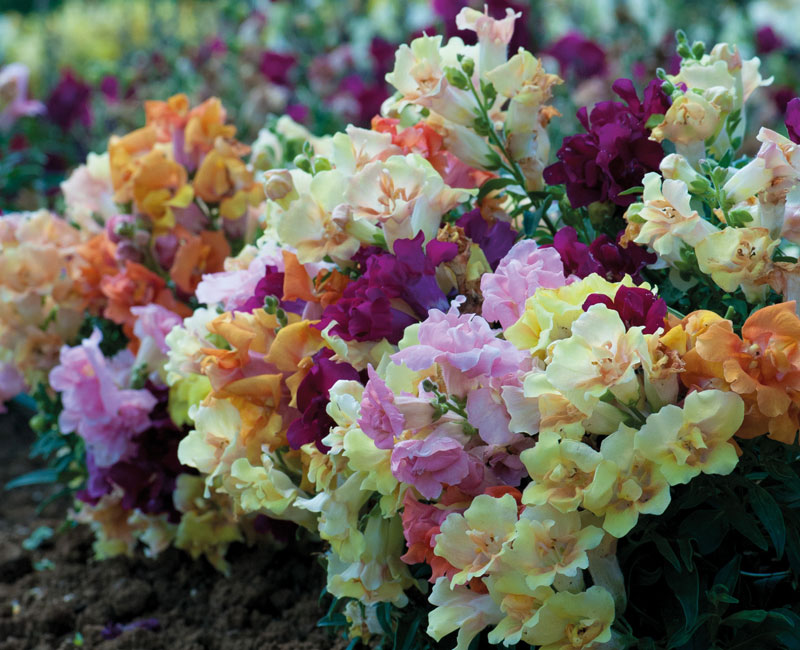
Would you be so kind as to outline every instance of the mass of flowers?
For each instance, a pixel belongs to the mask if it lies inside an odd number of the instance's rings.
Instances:
[[[0,219],[0,399],[27,390],[37,401],[38,452],[52,455],[51,471],[76,500],[70,517],[93,527],[98,558],[178,547],[225,572],[227,547],[235,542],[281,544],[299,534],[317,542],[326,566],[330,611],[321,624],[340,629],[354,644],[468,650],[485,644],[550,650],[703,647],[753,638],[751,647],[796,647],[800,615],[790,595],[800,579],[800,262],[800,98],[787,102],[784,126],[747,126],[748,105],[772,84],[757,57],[747,58],[735,44],[703,45],[677,33],[677,65],[642,83],[623,77],[608,85],[616,97],[577,110],[577,131],[550,141],[562,117],[553,95],[575,72],[561,60],[578,47],[587,66],[595,50],[576,36],[547,52],[555,67],[514,41],[521,13],[465,8],[453,14],[452,35],[423,34],[398,47],[385,78],[393,91],[366,128],[352,125],[332,135],[315,135],[286,114],[245,145],[217,97],[194,103],[184,94],[144,102],[144,122],[89,156],[61,186],[65,210],[7,214]],[[10,111],[34,115],[41,110],[19,83]]]

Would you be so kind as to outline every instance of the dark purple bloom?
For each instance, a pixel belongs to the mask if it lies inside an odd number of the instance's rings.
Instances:
[[[658,297],[650,291],[643,288],[622,286],[618,289],[614,299],[602,294],[592,294],[588,296],[582,307],[585,312],[592,304],[604,304],[610,309],[618,312],[626,328],[642,326],[644,333],[649,334],[655,333],[657,329],[665,327],[665,320],[667,316],[667,306],[664,300]]]
[[[393,254],[382,251],[369,257],[363,262],[365,269],[363,275],[347,286],[338,302],[326,308],[317,327],[323,329],[336,320],[332,333],[346,340],[367,341],[377,341],[385,338],[394,344],[401,339],[405,327],[426,317],[429,309],[435,308],[446,310],[448,306],[446,297],[436,282],[435,273],[436,267],[443,262],[453,259],[459,251],[456,243],[432,241],[423,249],[423,234],[419,233],[413,240],[395,240]],[[409,310],[398,308],[398,302],[404,302]]]
[[[579,79],[584,80],[592,77],[605,75],[607,71],[606,56],[605,52],[601,46],[577,31],[571,31],[549,46],[544,52],[558,60],[561,72],[561,76],[565,77],[572,74]]]
[[[312,442],[322,451],[328,451],[321,441],[335,423],[326,410],[329,399],[329,390],[339,380],[349,380],[360,381],[359,373],[347,363],[336,363],[329,358],[334,354],[329,348],[323,348],[312,357],[313,365],[297,389],[297,408],[302,414],[301,418],[293,421],[287,432],[287,438],[291,449],[298,449],[305,444]]]
[[[605,234],[601,234],[589,245],[580,242],[574,229],[569,226],[559,229],[554,238],[553,246],[558,251],[564,265],[564,275],[574,274],[582,279],[595,272],[611,282],[617,282],[623,279],[625,275],[630,275],[635,283],[642,283],[640,272],[644,267],[657,261],[657,256],[634,244],[630,244],[624,249],[619,243],[623,233],[619,233],[615,241]]]
[[[661,81],[653,80],[645,89],[643,102],[639,99],[630,79],[618,79],[611,88],[626,102],[607,101],[596,104],[590,114],[584,106],[576,115],[587,133],[566,137],[557,153],[558,161],[544,170],[544,177],[548,184],[565,184],[568,197],[573,207],[582,207],[596,201],[610,201],[625,207],[634,201],[634,196],[619,196],[620,192],[641,184],[644,174],[650,171],[657,171],[664,154],[661,144],[650,140],[646,122],[651,115],[665,113],[669,106],[669,99],[661,89]]]
[[[80,500],[95,505],[103,495],[111,493],[115,486],[121,488],[123,494],[121,502],[122,507],[128,510],[138,509],[145,513],[156,514],[166,513],[174,524],[181,518],[174,506],[173,495],[177,476],[188,470],[179,463],[177,452],[180,440],[185,436],[185,432],[174,425],[167,412],[168,390],[148,383],[146,388],[157,397],[159,401],[150,415],[152,426],[135,438],[136,452],[131,457],[107,467],[97,467],[91,454],[87,453],[88,478],[84,489],[75,494]]]
[[[378,115],[382,104],[389,95],[386,83],[382,81],[367,84],[360,75],[355,74],[346,76],[341,82],[338,95],[344,94],[351,96],[357,107],[357,112],[351,117],[360,124],[368,125],[373,116]]]
[[[775,107],[780,114],[784,114],[786,113],[789,102],[797,96],[794,88],[790,86],[777,86],[769,89],[770,96]]]
[[[496,221],[490,226],[477,208],[464,214],[456,223],[472,241],[480,246],[490,266],[494,270],[500,261],[512,247],[518,234],[507,222]]]
[[[297,530],[297,525],[293,522],[271,518],[259,513],[253,521],[253,528],[256,533],[260,535],[270,535],[277,541],[285,544],[291,541],[294,537]]]
[[[796,143],[800,143],[800,98],[797,97],[788,102],[786,107],[785,122],[788,132],[789,138]]]
[[[657,260],[657,255],[649,252],[643,247],[631,243],[626,247],[621,247],[620,242],[624,231],[618,234],[615,241],[603,233],[589,245],[589,253],[599,264],[602,269],[601,273],[608,281],[617,282],[623,279],[625,275],[630,275],[634,282],[639,283],[643,281],[640,274],[641,270],[650,264],[654,264]]]
[[[296,58],[292,55],[268,50],[262,54],[260,65],[260,70],[265,77],[274,83],[281,85],[289,85],[289,74],[296,63]]]
[[[780,48],[784,45],[782,40],[774,31],[770,26],[762,26],[756,31],[755,40],[757,54],[766,55]]]
[[[288,301],[282,300],[284,293],[284,280],[285,274],[277,270],[276,266],[266,266],[264,277],[257,283],[254,295],[241,306],[238,311],[252,313],[254,310],[263,308],[265,304],[265,298],[269,296],[275,296],[279,301],[280,308],[286,311],[301,314],[303,311],[306,303],[302,300]]]
[[[310,112],[308,106],[301,104],[292,104],[287,107],[286,112],[293,121],[300,123],[304,123],[308,118]]]
[[[109,103],[116,103],[119,101],[120,93],[120,88],[118,79],[112,75],[107,75],[100,81],[100,90]]]
[[[51,121],[65,131],[69,130],[75,122],[79,122],[88,128],[92,122],[92,117],[89,102],[91,94],[91,87],[86,83],[73,74],[72,70],[67,69],[62,72],[61,79],[51,93],[46,102],[47,113]]]
[[[392,70],[394,64],[397,45],[391,43],[379,37],[374,37],[370,44],[370,54],[373,60],[375,75],[376,78],[383,79],[384,75]]]

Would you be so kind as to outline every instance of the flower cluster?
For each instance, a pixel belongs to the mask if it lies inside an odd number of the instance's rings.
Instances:
[[[741,157],[744,101],[762,85],[757,60],[743,60],[734,46],[690,44],[679,34],[680,70],[646,85],[643,101],[627,79],[613,85],[623,102],[603,102],[579,114],[586,133],[567,137],[552,166],[547,128],[558,113],[548,102],[560,78],[523,47],[509,52],[518,15],[462,8],[454,23],[477,43],[426,34],[399,48],[386,80],[397,90],[367,127],[317,137],[286,116],[263,130],[251,149],[239,142],[216,98],[191,107],[185,95],[145,104],[146,126],[110,141],[107,153],[91,156],[63,186],[68,222],[47,213],[5,217],[3,290],[12,298],[0,314],[0,369],[11,390],[40,382],[51,434],[77,442],[66,460],[82,471],[77,518],[95,529],[98,556],[176,546],[225,570],[228,545],[253,540],[282,522],[322,544],[332,611],[351,637],[392,636],[405,647],[422,647],[420,634],[465,650],[479,643],[558,650],[626,648],[635,634],[626,620],[627,588],[642,572],[627,562],[652,540],[669,563],[667,582],[711,543],[691,529],[679,558],[654,530],[673,511],[695,508],[704,489],[712,506],[770,473],[800,431],[800,318],[797,314],[796,142],[763,128],[755,157]],[[774,493],[752,484],[754,510],[781,557],[794,563],[794,515],[774,515],[796,503],[792,476]],[[688,627],[695,629],[736,599],[720,581],[707,591],[714,610]],[[768,541],[741,512],[732,524],[763,550]],[[797,102],[786,117],[789,135],[798,136]],[[289,64],[275,56],[264,63],[275,77]],[[45,250],[53,268],[32,263]],[[20,340],[31,352],[10,354]]]

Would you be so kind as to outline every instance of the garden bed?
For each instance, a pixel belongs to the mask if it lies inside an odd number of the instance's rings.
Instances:
[[[244,650],[253,649],[312,650],[344,647],[344,643],[315,624],[324,613],[318,597],[324,581],[322,569],[304,552],[233,546],[229,554],[231,576],[226,578],[204,561],[192,561],[189,555],[172,548],[155,559],[118,557],[101,563],[92,558],[92,533],[83,525],[59,533],[30,552],[21,545],[39,526],[59,527],[67,504],[63,501],[49,507],[43,516],[35,516],[36,504],[43,498],[42,489],[36,486],[4,493],[0,505],[0,650],[61,649],[80,647],[110,650],[159,650]],[[0,480],[3,484],[23,471],[36,468],[26,455],[33,438],[22,412],[13,408],[0,418]]]

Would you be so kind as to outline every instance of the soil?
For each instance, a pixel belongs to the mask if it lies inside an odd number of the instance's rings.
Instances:
[[[40,525],[58,530],[69,503],[49,505],[43,516],[36,515],[36,506],[48,491],[35,487],[4,491],[0,488],[0,650],[66,650],[78,647],[102,650],[303,650],[342,649],[347,643],[315,624],[324,613],[319,597],[324,582],[323,571],[313,557],[296,551],[237,545],[230,548],[231,577],[224,577],[203,560],[192,561],[189,556],[172,548],[155,559],[121,557],[99,562],[93,559],[91,532],[82,526],[59,532],[37,549],[28,552],[21,545]],[[37,467],[26,455],[34,436],[25,423],[29,413],[10,404],[8,413],[0,416],[0,487],[14,477]]]

